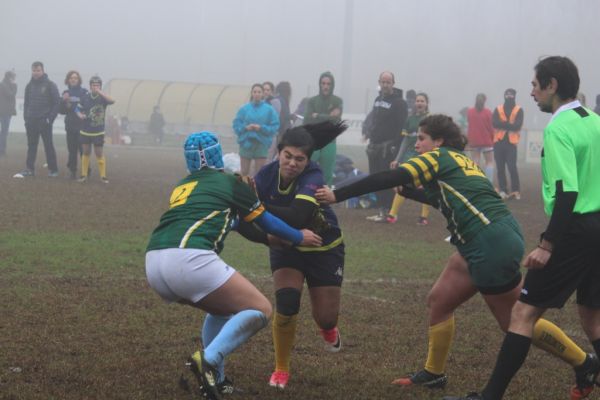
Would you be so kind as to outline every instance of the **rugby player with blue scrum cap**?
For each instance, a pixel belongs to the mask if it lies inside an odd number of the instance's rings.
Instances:
[[[266,325],[273,311],[270,302],[254,285],[219,257],[225,239],[230,230],[234,228],[236,218],[255,223],[265,232],[290,242],[294,245],[311,246],[320,246],[323,240],[317,235],[308,229],[296,230],[265,210],[252,188],[239,177],[224,172],[221,146],[215,134],[208,132],[190,134],[184,144],[185,159],[190,174],[179,182],[171,193],[168,210],[163,214],[158,225],[151,235],[146,254],[146,273],[149,284],[166,302],[176,302],[199,308],[207,313],[201,332],[204,350],[195,352],[188,361],[207,399],[220,399],[222,392],[228,390],[224,372],[224,358],[236,349]],[[264,235],[263,243],[268,244],[268,237]]]

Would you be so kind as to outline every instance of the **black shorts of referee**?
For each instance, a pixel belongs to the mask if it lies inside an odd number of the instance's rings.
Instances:
[[[584,214],[575,214],[568,228],[559,242],[554,243],[552,255],[544,268],[528,271],[525,279],[520,298],[521,302],[540,308],[562,308],[573,292],[577,291],[577,304],[593,308],[600,308],[600,212]]]

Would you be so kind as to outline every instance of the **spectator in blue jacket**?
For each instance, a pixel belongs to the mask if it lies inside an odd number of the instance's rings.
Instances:
[[[266,163],[268,152],[274,137],[277,133],[279,128],[279,118],[278,114],[274,108],[263,100],[263,86],[258,83],[252,85],[250,102],[241,107],[233,121],[233,128],[238,138],[239,150],[242,175],[249,175],[252,160],[254,160],[254,172],[258,171]]]
[[[52,136],[52,125],[58,113],[60,101],[58,89],[55,83],[49,80],[48,76],[44,71],[44,66],[42,62],[36,61],[31,65],[32,77],[25,89],[24,104],[24,116],[28,145],[26,165],[26,169],[14,176],[16,178],[21,178],[34,176],[36,155],[40,137],[43,141],[49,172],[49,177],[58,177],[58,171],[56,153],[53,143]]]

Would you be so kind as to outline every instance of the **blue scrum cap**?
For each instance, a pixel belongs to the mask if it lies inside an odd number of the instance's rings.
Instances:
[[[219,142],[215,134],[207,131],[190,134],[187,138],[184,145],[184,155],[186,160],[188,171],[193,172],[205,167],[217,169],[224,169],[222,150]]]

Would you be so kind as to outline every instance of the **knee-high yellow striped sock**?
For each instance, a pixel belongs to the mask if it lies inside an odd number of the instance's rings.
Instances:
[[[425,204],[423,204],[421,210],[421,217],[427,219],[429,215],[430,209],[429,205]]]
[[[272,324],[272,331],[275,354],[275,362],[276,360],[275,370],[280,371],[289,372],[291,354],[294,342],[297,324],[297,314],[290,316],[286,316],[276,312]]]
[[[534,327],[532,342],[534,345],[556,356],[574,367],[580,365],[585,361],[586,353],[565,334],[558,326],[547,320],[540,318]]]
[[[428,355],[425,368],[428,372],[435,374],[442,374],[445,372],[447,359],[454,336],[455,328],[455,322],[454,315],[447,320],[429,327],[429,338]]]
[[[101,177],[106,178],[106,160],[105,156],[103,156],[98,158],[97,157],[97,162],[99,170],[99,173]]]
[[[388,213],[390,216],[397,217],[399,208],[400,208],[403,203],[405,199],[404,197],[398,194],[395,194],[389,213]]]
[[[81,159],[81,176],[83,177],[87,177],[89,168],[90,159],[90,155],[82,154]]]

